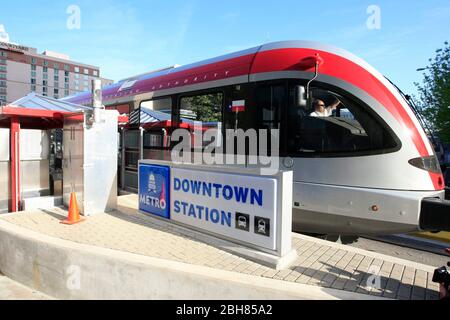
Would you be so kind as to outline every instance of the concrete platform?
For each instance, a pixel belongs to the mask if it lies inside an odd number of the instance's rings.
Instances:
[[[67,215],[65,210],[58,208],[17,213],[0,216],[0,270],[9,277],[56,298],[73,299],[376,299],[380,298],[425,300],[438,298],[438,285],[431,282],[432,273],[436,266],[429,266],[300,235],[293,233],[293,246],[297,249],[298,258],[290,268],[278,271],[241,257],[229,249],[233,244],[203,236],[184,228],[168,224],[152,217],[137,213],[137,195],[119,196],[119,207],[117,212],[94,216],[79,224],[72,226],[61,225],[58,221]],[[368,288],[366,283],[378,275],[380,288]]]
[[[18,283],[15,282],[0,274],[0,300],[50,300],[51,298],[41,293],[35,291]]]

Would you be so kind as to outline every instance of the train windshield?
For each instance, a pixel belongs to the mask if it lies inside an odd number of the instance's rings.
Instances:
[[[312,98],[309,104],[299,105],[295,98],[295,85],[290,90],[290,103],[288,115],[288,130],[287,134],[288,146],[288,152],[292,155],[321,157],[322,156],[355,156],[359,154],[372,154],[388,152],[395,149],[398,145],[395,137],[384,122],[367,106],[353,98],[343,93],[339,93],[325,87],[316,86],[311,88],[311,94]]]

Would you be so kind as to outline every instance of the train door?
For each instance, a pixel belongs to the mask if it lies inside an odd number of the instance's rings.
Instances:
[[[249,164],[249,155],[255,155],[253,150],[256,146],[250,142],[250,139],[253,134],[248,129],[256,129],[258,124],[257,113],[257,106],[253,95],[254,89],[254,84],[241,84],[228,87],[227,86],[224,103],[223,127],[224,147],[224,153],[238,155],[242,155],[244,152],[245,160],[245,164]],[[230,138],[231,133],[238,134],[238,130],[243,130],[245,134],[245,141],[236,137]]]
[[[255,101],[257,112],[256,112],[258,123],[256,128],[267,130],[267,135],[268,141],[260,145],[258,152],[259,155],[270,156],[281,156],[284,154],[285,144],[285,134],[286,127],[281,125],[285,121],[286,115],[287,93],[287,83],[284,79],[279,81],[268,82],[258,84],[255,91]],[[264,146],[266,146],[264,150],[260,149]],[[278,141],[276,145],[274,141]]]

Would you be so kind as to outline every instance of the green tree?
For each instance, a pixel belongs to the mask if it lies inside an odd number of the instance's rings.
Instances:
[[[430,126],[440,137],[445,143],[450,143],[450,45],[446,41],[444,48],[436,50],[435,57],[429,59],[429,65],[424,70],[422,84],[415,83],[419,93],[419,98],[416,100],[421,112]]]

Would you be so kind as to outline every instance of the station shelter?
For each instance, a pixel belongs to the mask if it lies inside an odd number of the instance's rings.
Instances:
[[[55,163],[55,155],[57,151],[55,147],[55,130],[63,128],[65,116],[78,114],[88,111],[92,111],[92,107],[79,105],[39,95],[34,92],[10,104],[0,107],[0,212],[15,212],[21,210],[24,199],[35,197],[43,197],[51,195],[54,191],[50,172]],[[119,117],[119,123],[128,121],[128,117]]]

